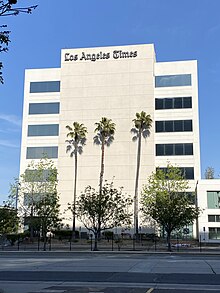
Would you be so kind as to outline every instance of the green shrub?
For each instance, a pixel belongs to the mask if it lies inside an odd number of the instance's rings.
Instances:
[[[54,237],[62,240],[63,239],[70,239],[72,236],[72,231],[70,230],[56,230],[51,232],[56,236]],[[79,237],[79,231],[75,231],[76,238],[78,239]]]

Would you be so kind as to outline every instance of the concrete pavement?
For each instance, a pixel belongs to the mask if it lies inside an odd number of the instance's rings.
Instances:
[[[168,253],[164,254],[116,253],[97,253],[93,252],[87,253],[75,253],[36,252],[30,253],[0,253],[0,288],[4,289],[6,293],[48,292],[77,292],[73,291],[62,290],[68,286],[84,288],[85,286],[94,287],[94,285],[101,286],[105,286],[105,288],[121,286],[132,288],[145,288],[146,291],[151,288],[158,289],[190,289],[189,293],[196,288],[202,292],[203,288],[215,290],[220,290],[220,256],[216,255],[208,255],[170,254]],[[55,288],[50,290],[44,288]],[[92,291],[81,291],[84,292],[94,292]]]

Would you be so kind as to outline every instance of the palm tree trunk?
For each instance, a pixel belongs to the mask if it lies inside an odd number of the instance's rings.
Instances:
[[[77,151],[75,151],[75,164],[74,181],[74,190],[73,207],[73,218],[72,235],[72,236],[73,241],[76,237],[75,224],[76,220],[76,193],[77,177],[77,162],[78,164],[77,157]]]
[[[103,182],[104,172],[104,148],[105,144],[104,143],[104,139],[102,139],[101,150],[101,166],[100,175],[100,179],[99,188],[100,186],[99,190],[100,196],[102,193]]]
[[[103,184],[104,172],[104,148],[105,144],[104,143],[104,139],[102,139],[101,150],[101,165],[100,176],[99,191],[99,195],[101,201],[102,191]],[[98,230],[97,234],[97,238],[100,239],[101,237],[100,230]]]
[[[139,228],[138,230],[139,225],[138,220],[138,186],[139,176],[140,166],[141,148],[141,129],[139,129],[138,138],[138,142],[137,159],[137,165],[136,174],[135,187],[134,204],[134,231],[136,234],[136,236],[138,236]]]

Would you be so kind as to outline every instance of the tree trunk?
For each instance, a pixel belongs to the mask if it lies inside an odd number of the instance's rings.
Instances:
[[[46,251],[47,238],[46,235],[46,229],[42,228],[43,232],[42,230],[44,244],[43,245],[43,250]]]
[[[76,220],[76,193],[77,177],[77,162],[78,164],[77,157],[77,150],[75,150],[75,164],[74,181],[74,190],[73,207],[73,218],[72,235],[72,239],[75,240],[76,238],[75,224]]]
[[[101,166],[100,175],[100,179],[99,188],[100,186],[99,192],[101,196],[102,193],[103,182],[104,172],[104,146],[105,146],[104,142],[104,138],[102,138],[101,151]]]
[[[139,176],[140,166],[141,148],[141,129],[139,129],[138,136],[138,142],[137,159],[137,165],[136,174],[135,187],[134,204],[134,230],[137,237],[138,235],[139,230],[138,225],[139,227],[138,218],[138,186]]]
[[[170,251],[172,251],[171,248],[171,232],[169,232],[171,231],[167,232],[167,239],[168,251],[172,252]]]
[[[98,251],[98,231],[94,233],[95,238],[94,241],[94,246],[93,251]]]
[[[33,221],[34,223],[33,218],[33,204],[31,207],[31,211],[29,223],[30,227],[30,241],[33,242],[34,240],[34,232]]]

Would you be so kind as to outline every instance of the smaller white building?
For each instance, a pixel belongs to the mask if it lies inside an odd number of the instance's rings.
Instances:
[[[197,185],[196,190],[198,205],[202,210],[201,214],[198,221],[198,237],[200,242],[215,243],[220,242],[220,179],[203,179],[198,181]]]

